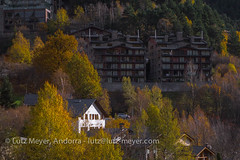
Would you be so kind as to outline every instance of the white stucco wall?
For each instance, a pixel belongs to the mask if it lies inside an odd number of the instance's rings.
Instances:
[[[96,106],[94,103],[93,105],[91,105],[88,109],[83,115],[83,117],[78,117],[78,130],[79,134],[81,132],[81,128],[84,127],[86,127],[89,131],[90,129],[90,127],[97,128],[105,128],[105,118],[101,112]],[[94,119],[90,119],[90,114],[94,114]],[[97,114],[98,115],[98,119],[95,119],[95,115]],[[85,117],[87,114],[88,118],[86,120]]]

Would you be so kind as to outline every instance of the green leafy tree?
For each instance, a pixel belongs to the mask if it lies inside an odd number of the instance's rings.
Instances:
[[[0,88],[0,105],[5,107],[8,108],[12,107],[14,106],[13,102],[14,104],[14,99],[13,90],[12,86],[8,78],[4,78]]]
[[[181,145],[183,144],[178,143],[178,140],[180,136],[180,128],[179,128],[177,119],[173,111],[173,108],[170,101],[169,100],[165,100],[163,106],[161,107],[151,104],[147,110],[148,116],[149,117],[147,121],[147,125],[149,128],[151,134],[159,139],[159,143],[155,145],[157,146],[158,154],[160,159],[178,160],[180,159],[189,160],[191,159],[191,155],[190,148],[188,148]]]
[[[95,70],[93,66],[89,60],[87,55],[84,53],[80,53],[82,54],[75,54],[72,58],[70,62],[68,64],[66,68],[66,73],[69,75],[71,83],[75,91],[75,96],[79,98],[97,98],[101,96],[103,92],[103,90],[100,83],[100,78],[98,74],[97,70]]]
[[[75,139],[79,139],[83,141],[86,140],[84,133],[81,135],[77,135],[74,130],[71,117],[67,110],[67,102],[63,101],[62,97],[58,93],[56,88],[52,85],[46,82],[43,89],[38,92],[38,101],[36,105],[32,110],[30,114],[30,120],[26,128],[26,133],[27,137],[31,138],[40,139],[45,139],[50,141],[46,144],[38,145],[40,144],[27,144],[23,146],[23,153],[20,154],[25,153],[25,158],[28,159],[77,159],[80,157],[84,160],[84,156],[83,154],[85,150],[86,146],[84,143],[79,144],[75,143],[69,144],[71,143],[64,144],[61,140],[71,139],[71,140]]]
[[[131,80],[130,77],[123,77],[122,82],[123,95],[125,99],[125,103],[127,104],[131,111],[130,111],[133,118],[134,115],[134,111],[135,113],[136,108],[133,107],[135,107],[136,99],[136,94],[135,87],[131,84]]]
[[[30,44],[29,42],[23,35],[19,30],[15,35],[15,37],[12,41],[12,45],[8,50],[9,55],[12,62],[25,63],[31,63],[32,57],[30,50]]]

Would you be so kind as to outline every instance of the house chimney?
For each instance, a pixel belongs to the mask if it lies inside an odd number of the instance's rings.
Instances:
[[[167,42],[168,42],[168,35],[165,35],[164,37],[164,41]]]
[[[101,33],[99,36],[99,40],[102,41],[103,41],[103,35]]]
[[[203,41],[203,31],[201,31],[201,38]]]
[[[112,38],[113,40],[118,38],[117,37],[118,32],[116,31],[112,31]]]
[[[138,31],[138,40],[140,36],[139,33],[139,29]]]
[[[176,35],[177,41],[179,41],[183,40],[183,33],[181,32],[177,32]]]
[[[91,40],[91,29],[89,27],[89,43]]]

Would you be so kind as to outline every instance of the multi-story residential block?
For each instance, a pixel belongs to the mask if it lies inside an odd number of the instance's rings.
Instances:
[[[148,42],[148,54],[147,56],[149,60],[150,67],[150,71],[148,75],[148,79],[152,81],[161,82],[180,82],[188,80],[193,80],[210,81],[210,75],[211,67],[210,58],[212,50],[208,45],[206,41],[204,41],[203,36],[198,37],[194,36],[188,37],[183,37],[181,32],[179,32],[175,35],[151,36]]]
[[[135,36],[128,35],[124,35],[116,31],[104,30],[93,26],[89,26],[89,27],[79,31],[72,33],[78,38],[83,38],[86,42],[85,50],[98,72],[102,79],[102,82],[121,82],[123,76],[130,77],[133,82],[144,82],[146,78],[145,61],[145,57],[146,49],[142,41],[140,40],[139,35]]]
[[[42,22],[46,22],[52,17],[53,9],[52,0],[26,0],[18,1],[2,0],[0,8],[0,15],[2,15],[1,20],[2,18],[0,25],[1,32],[4,34],[13,33],[16,27],[20,27],[23,26],[29,29],[30,30],[35,30],[36,28],[37,23]]]

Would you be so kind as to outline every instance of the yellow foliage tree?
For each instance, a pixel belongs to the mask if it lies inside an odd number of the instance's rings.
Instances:
[[[38,53],[38,49],[42,49],[40,48],[44,47],[44,44],[40,37],[37,36],[34,40],[33,48],[32,49],[33,57],[37,55],[34,55]]]
[[[56,22],[57,26],[59,29],[63,29],[65,26],[69,25],[69,18],[66,10],[62,8],[58,10],[57,11],[56,18]]]
[[[97,70],[95,70],[93,66],[89,60],[87,55],[84,53],[80,53],[82,54],[76,54],[74,55],[69,63],[66,68],[66,73],[69,75],[71,83],[75,91],[75,96],[79,98],[97,98],[101,96],[103,91],[100,82],[100,78],[98,74]]]
[[[98,101],[108,115],[110,115],[111,111],[112,111],[112,109],[110,105],[109,95],[107,90],[105,89],[104,88],[101,96],[97,98],[98,100]]]
[[[32,56],[30,50],[30,44],[29,42],[23,35],[19,30],[15,35],[15,37],[12,41],[12,45],[8,50],[9,55],[12,62],[25,63],[31,63],[32,59]]]
[[[75,17],[76,19],[80,19],[84,14],[84,10],[81,6],[77,6],[77,7],[74,11]]]
[[[86,136],[83,134],[78,136],[75,132],[72,124],[72,120],[67,110],[67,102],[64,102],[62,98],[58,93],[56,88],[47,82],[46,82],[43,89],[38,92],[38,101],[36,106],[32,110],[30,116],[31,116],[30,121],[26,128],[26,133],[29,138],[33,138],[42,140],[46,139],[47,140],[46,144],[38,145],[40,144],[29,144],[25,145],[23,150],[26,155],[25,159],[77,159],[81,156],[83,159],[83,154],[85,150],[86,145],[79,140],[85,140]],[[64,144],[64,140],[68,141],[69,139],[71,140],[78,139],[79,141],[75,143],[68,143]]]
[[[37,55],[34,58],[33,63],[36,67],[42,71],[50,72],[54,72],[60,68],[64,68],[66,65],[71,59],[74,53],[77,53],[78,43],[74,36],[67,35],[65,34],[60,30],[59,30],[53,35],[48,37],[48,39],[43,48],[38,49],[36,53],[33,54]]]
[[[240,31],[236,31],[236,35],[238,36],[238,40],[240,43]]]
[[[237,71],[235,65],[231,63],[229,63],[228,66],[229,71],[235,74],[237,74]]]
[[[120,123],[121,123],[125,124],[123,126],[123,128],[130,128],[130,122],[128,120],[120,118],[115,118],[117,119],[110,118],[110,119],[106,124],[106,128],[120,128]]]
[[[101,129],[95,136],[88,139],[89,143],[90,141],[87,151],[86,155],[87,155],[89,160],[122,160],[123,153],[119,144],[113,144],[111,140],[111,135],[110,135],[106,133]]]
[[[223,31],[222,34],[223,38],[220,44],[221,50],[221,55],[224,56],[228,56],[227,46],[228,40],[228,33],[225,31]]]
[[[189,26],[192,26],[192,21],[190,20],[189,19],[186,15],[185,18]]]

